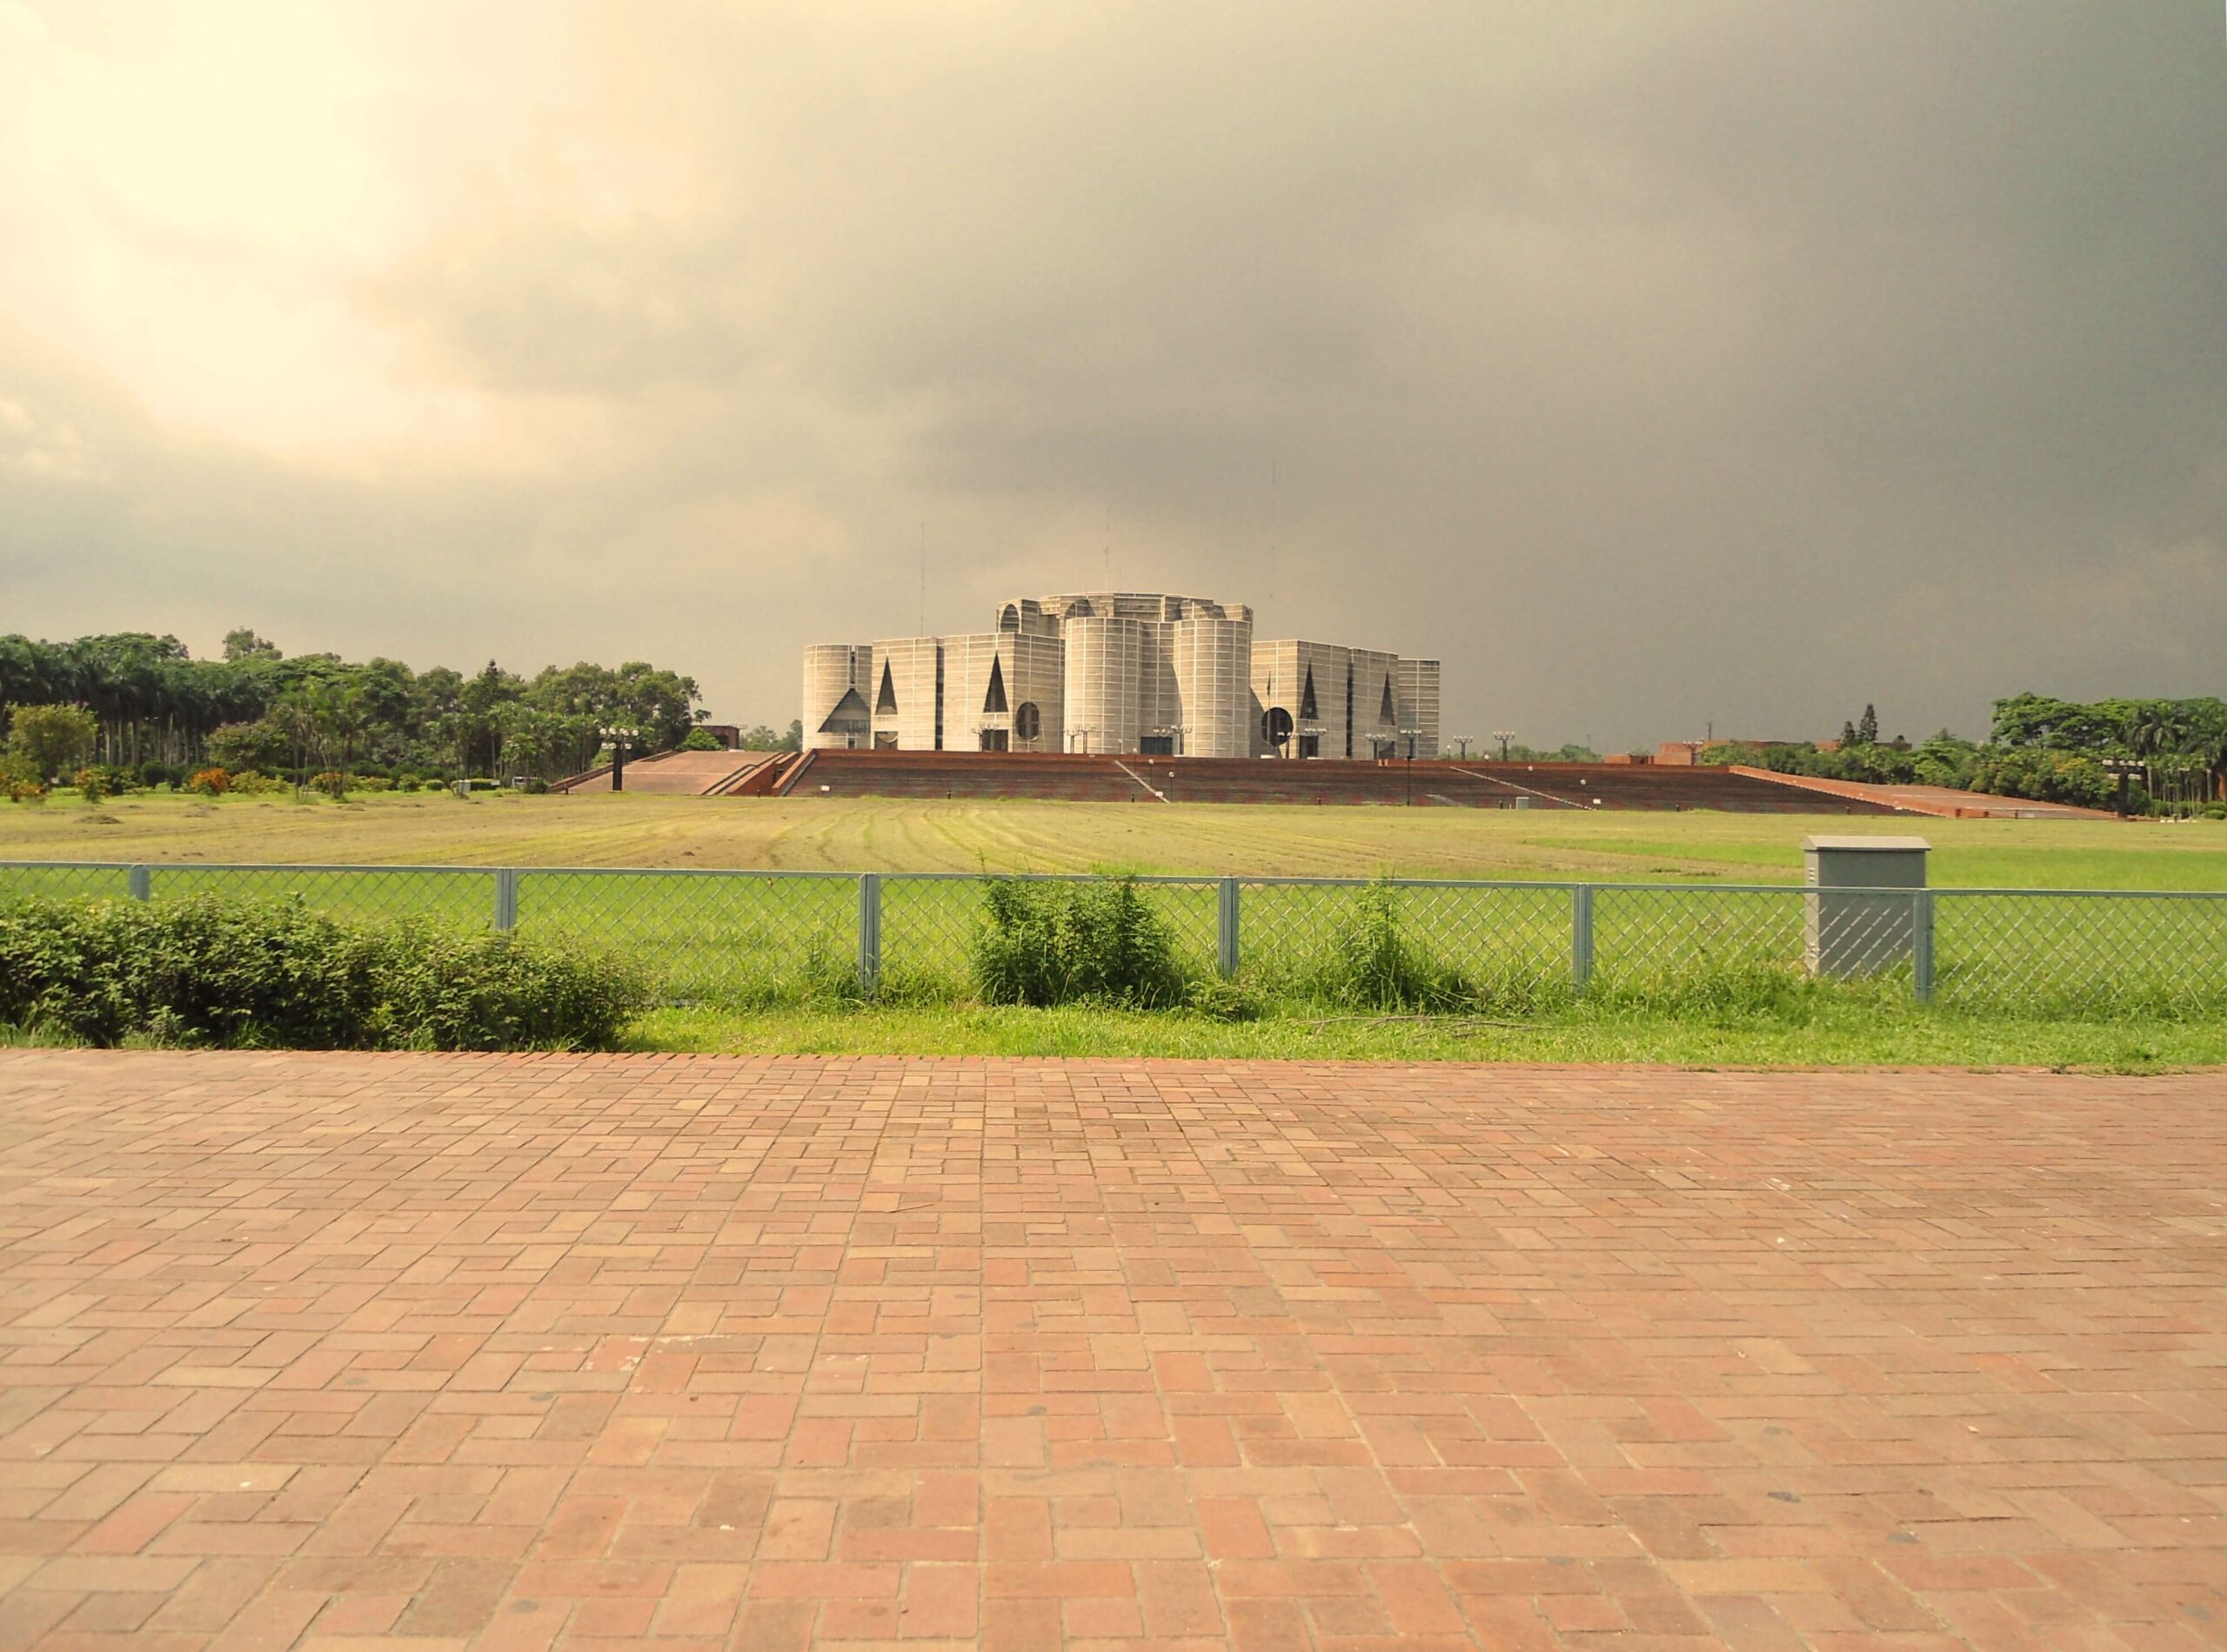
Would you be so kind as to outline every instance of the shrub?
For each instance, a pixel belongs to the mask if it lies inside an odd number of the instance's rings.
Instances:
[[[110,794],[101,770],[89,766],[79,769],[73,778],[72,783],[87,803],[97,803]]]
[[[327,770],[316,774],[308,783],[311,788],[329,796],[338,798],[344,795],[348,784],[348,778],[341,772]]]
[[[227,771],[221,767],[212,766],[194,772],[187,781],[187,790],[194,793],[212,798],[224,794],[231,788],[231,778]]]
[[[1208,977],[1191,981],[1186,994],[1186,1007],[1194,1013],[1204,1019],[1223,1022],[1241,1022],[1257,1020],[1263,1013],[1263,1006],[1255,993],[1240,983],[1215,977]]]
[[[1430,1011],[1467,1007],[1477,1001],[1477,990],[1457,969],[1438,964],[1414,947],[1402,933],[1396,891],[1382,879],[1359,893],[1351,915],[1341,925],[1334,942],[1304,984],[1313,995],[1348,1009],[1381,1011]]]
[[[725,749],[721,741],[706,728],[699,727],[690,730],[677,749],[688,752],[715,751]]]
[[[293,743],[284,728],[266,719],[254,722],[223,724],[210,732],[205,744],[208,762],[235,772],[245,769],[272,771],[286,766]]]
[[[0,753],[0,793],[18,803],[43,801],[47,794],[45,784],[32,763],[18,753]]]
[[[609,1048],[629,1020],[650,1005],[650,987],[641,967],[616,955],[545,946],[507,937],[414,921],[398,926],[381,937],[373,967],[374,1005],[366,1020],[381,1047],[445,1049]]]
[[[1146,902],[1133,877],[1094,878],[1083,884],[995,879],[988,882],[973,951],[973,973],[982,998],[989,1003],[1048,1006],[1081,1000],[1111,1001],[1141,1007],[1163,1007],[1182,1002],[1188,983],[1176,959],[1170,929]]]
[[[37,1025],[101,1046],[137,1035],[166,1044],[234,1047],[496,1049],[607,1047],[650,997],[640,970],[624,960],[415,921],[384,927],[351,925],[310,910],[298,900],[235,902],[203,895],[171,902],[74,902],[34,900],[0,908],[0,1024]]]
[[[263,774],[252,768],[231,775],[229,789],[233,793],[253,796],[284,793],[291,790],[288,783],[281,779]]]
[[[42,785],[61,774],[70,772],[93,757],[99,730],[94,713],[80,705],[11,706],[7,719],[9,751],[30,766],[32,779]]]

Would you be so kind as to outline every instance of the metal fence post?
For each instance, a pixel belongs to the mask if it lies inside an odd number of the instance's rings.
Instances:
[[[1931,1002],[1935,988],[1935,899],[1931,889],[1919,889],[1913,895],[1912,953],[1914,997],[1918,1003]]]
[[[1572,941],[1571,960],[1573,981],[1576,991],[1582,994],[1588,986],[1594,962],[1593,887],[1588,884],[1572,885]]]
[[[1218,971],[1222,979],[1234,980],[1238,973],[1240,962],[1240,882],[1236,877],[1223,877],[1218,886]]]
[[[509,933],[514,930],[518,918],[519,872],[515,868],[498,868],[495,873],[495,888],[493,928],[498,933]]]
[[[858,975],[861,992],[868,998],[874,996],[880,966],[880,874],[867,872],[859,876]]]
[[[145,901],[150,899],[151,886],[151,875],[150,867],[145,865],[134,865],[130,867],[128,874],[128,898],[137,901]]]

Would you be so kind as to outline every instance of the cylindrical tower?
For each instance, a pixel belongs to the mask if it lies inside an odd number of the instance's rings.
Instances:
[[[1250,682],[1252,633],[1251,619],[1202,616],[1184,618],[1172,624],[1172,654],[1183,731],[1180,754],[1199,757],[1247,757],[1254,746]]]
[[[1139,750],[1138,708],[1144,649],[1141,622],[1134,619],[1096,615],[1069,619],[1064,625],[1066,749],[1071,752],[1126,753]]]
[[[805,751],[866,746],[872,720],[866,690],[861,682],[870,660],[870,649],[846,644],[809,644],[804,651],[801,720]]]

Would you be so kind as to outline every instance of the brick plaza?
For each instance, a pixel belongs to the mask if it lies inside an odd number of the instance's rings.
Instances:
[[[0,1052],[0,1649],[1087,1649],[1818,1648],[2200,1649],[2227,1639],[2227,1079],[947,1060],[177,1054]]]

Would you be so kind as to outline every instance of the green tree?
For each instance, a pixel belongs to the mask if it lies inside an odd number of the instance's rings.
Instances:
[[[31,768],[39,782],[49,783],[74,772],[94,755],[101,725],[93,712],[81,705],[12,706],[9,720],[9,751]]]
[[[283,656],[276,646],[251,629],[241,626],[227,632],[222,641],[223,657],[225,663],[237,664],[251,660],[279,660]]]
[[[1869,746],[1878,743],[1879,726],[1876,707],[1868,702],[1856,726],[1856,738],[1858,744]]]
[[[234,773],[249,769],[275,772],[284,766],[290,737],[274,717],[251,723],[225,724],[212,731],[206,742],[206,754],[211,762]]]

